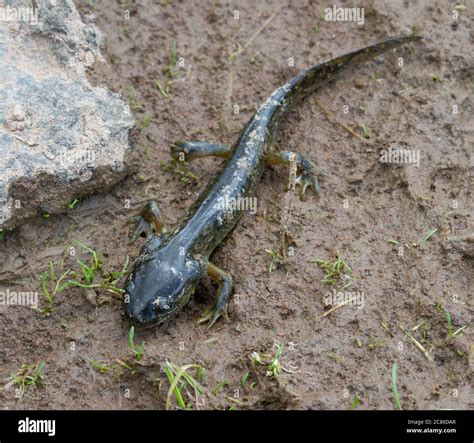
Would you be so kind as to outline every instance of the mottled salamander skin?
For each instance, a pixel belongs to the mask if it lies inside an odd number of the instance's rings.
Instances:
[[[144,246],[125,287],[124,313],[139,324],[153,324],[160,323],[187,303],[198,283],[208,271],[210,255],[235,226],[242,214],[241,210],[227,209],[221,204],[224,198],[230,201],[253,196],[263,173],[267,156],[272,152],[278,125],[283,115],[301,99],[315,91],[342,71],[359,64],[401,44],[421,39],[418,35],[388,39],[382,42],[341,56],[301,72],[275,91],[260,107],[250,120],[242,132],[222,170],[193,206],[188,216],[173,233],[159,232],[152,234]]]

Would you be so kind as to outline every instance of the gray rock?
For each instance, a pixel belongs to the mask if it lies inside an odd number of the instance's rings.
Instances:
[[[86,70],[97,62],[105,63],[99,49],[103,37],[94,26],[84,24],[71,0],[37,1],[38,9],[33,9],[31,0],[0,1],[0,228],[12,228],[26,218],[44,212],[54,213],[63,212],[67,203],[73,199],[95,191],[103,191],[125,176],[127,168],[127,158],[130,153],[129,132],[135,123],[127,104],[117,95],[102,87],[92,87],[86,76]]]

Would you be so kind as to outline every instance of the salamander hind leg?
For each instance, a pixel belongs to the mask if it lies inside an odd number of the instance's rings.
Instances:
[[[130,218],[128,222],[135,224],[135,228],[131,242],[135,241],[140,236],[148,236],[153,233],[162,234],[166,234],[167,230],[164,218],[156,202],[152,201],[147,204],[139,214]]]
[[[227,310],[228,303],[232,293],[232,288],[233,284],[231,275],[211,263],[208,263],[208,273],[212,280],[218,283],[217,296],[214,305],[210,309],[206,311],[198,322],[198,324],[208,322],[208,329],[210,329],[219,318],[224,317],[227,321],[228,317]]]
[[[315,167],[311,161],[301,154],[290,151],[283,151],[279,152],[273,152],[268,155],[267,160],[267,165],[290,164],[295,161],[297,165],[297,175],[295,179],[295,184],[300,186],[300,199],[304,201],[306,190],[309,186],[316,194],[319,194],[319,186]]]
[[[176,161],[191,161],[197,158],[200,158],[212,156],[224,158],[228,158],[232,152],[231,146],[224,144],[199,141],[179,142],[174,143],[170,148],[172,158]]]

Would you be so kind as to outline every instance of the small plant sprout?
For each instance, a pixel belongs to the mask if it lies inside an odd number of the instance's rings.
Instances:
[[[422,241],[425,242],[426,242],[432,238],[438,231],[438,229],[434,228],[430,230],[422,237]]]
[[[258,51],[249,59],[250,64],[255,64],[260,66],[261,65],[261,61],[259,60],[260,54]]]
[[[154,86],[155,84],[155,88],[160,92],[163,97],[167,98],[171,97],[170,96],[168,92],[168,83],[164,88],[163,86],[159,80],[156,80]]]
[[[93,261],[91,265],[88,265],[80,260],[76,260],[81,269],[82,273],[82,284],[76,280],[70,280],[70,284],[74,286],[85,287],[90,287],[95,277],[95,272],[101,269],[102,264],[97,255],[95,251],[89,247],[78,241],[73,242],[78,246],[92,255]]]
[[[242,377],[241,380],[241,385],[243,389],[246,385],[248,381],[250,373],[249,372],[245,372]]]
[[[266,374],[268,377],[275,378],[283,372],[294,373],[295,371],[287,368],[282,365],[280,360],[283,352],[284,344],[279,344],[276,349],[275,354],[268,365]]]
[[[213,395],[215,395],[227,386],[229,385],[229,381],[227,380],[223,380],[223,381],[217,384],[215,388],[211,391]]]
[[[89,289],[103,289],[116,295],[120,295],[125,291],[117,286],[122,277],[127,274],[127,272],[129,261],[129,257],[127,256],[121,271],[115,271],[110,273],[98,283],[95,283],[97,273],[102,270],[102,263],[98,257],[98,254],[94,250],[80,242],[76,241],[75,243],[92,256],[92,263],[88,264],[78,259],[77,262],[82,274],[78,275],[75,271],[71,273],[75,278],[68,281],[68,284],[73,287]]]
[[[240,55],[243,51],[243,49],[240,43],[236,42],[235,45],[235,50],[230,53],[229,55],[229,59],[231,60],[235,58]]]
[[[180,176],[180,181],[187,183],[191,181],[198,184],[198,178],[193,170],[188,166],[187,162],[176,159],[171,159],[168,163],[164,162],[161,163],[161,167],[165,170],[171,172]]]
[[[428,360],[431,361],[433,360],[430,354],[429,353],[417,339],[407,330],[402,326],[404,325],[399,325],[400,330],[412,341],[417,349],[419,349]]]
[[[70,209],[74,209],[76,205],[80,202],[80,199],[77,199],[77,198],[73,200],[67,204],[67,208]]]
[[[266,249],[266,253],[270,256],[271,260],[269,267],[268,272],[271,273],[275,270],[278,269],[279,266],[284,263],[283,257],[281,255],[277,250],[273,249]]]
[[[355,396],[352,403],[350,407],[350,410],[355,410],[359,407],[360,403],[360,399],[356,396]]]
[[[4,238],[5,233],[4,229],[0,229],[0,240],[3,240]]]
[[[463,326],[459,328],[455,331],[453,333],[453,327],[452,320],[450,312],[446,309],[445,314],[446,319],[448,326],[448,331],[447,336],[448,340],[451,340],[462,333],[467,327],[468,326]]]
[[[135,368],[130,364],[129,363],[117,358],[115,361],[116,362],[118,366],[115,367],[121,367],[127,370],[128,372],[129,370],[131,374],[135,374],[137,372],[136,368]]]
[[[168,98],[170,97],[169,89],[173,84],[182,74],[182,70],[178,60],[176,44],[175,39],[171,43],[170,55],[168,59],[168,65],[163,69],[163,73],[168,77],[162,83],[159,79],[155,81],[154,86],[160,93],[163,97]]]
[[[172,407],[172,398],[174,394],[176,405],[179,409],[188,409],[191,407],[191,403],[186,403],[185,398],[186,396],[190,401],[192,400],[197,401],[199,395],[204,394],[204,389],[200,383],[204,377],[205,369],[196,364],[191,364],[180,367],[167,361],[164,370],[170,386],[167,395],[165,408],[169,411]],[[194,370],[194,376],[190,374],[189,370]]]
[[[127,256],[120,271],[113,271],[108,274],[103,282],[104,287],[113,288],[113,292],[117,291],[120,292],[124,292],[117,287],[120,281],[128,272],[129,260],[129,256]]]
[[[260,354],[254,351],[250,355],[251,362],[254,367],[258,366],[265,365],[266,371],[266,376],[272,378],[276,378],[283,372],[292,373],[296,372],[292,369],[285,368],[281,363],[281,357],[283,352],[284,346],[283,344],[277,344],[275,352],[273,355],[269,354]],[[249,375],[250,374],[246,373],[241,381],[246,383]]]
[[[45,367],[45,362],[42,362],[36,365],[30,364],[23,364],[18,372],[14,374],[11,374],[9,381],[5,386],[5,389],[7,389],[14,385],[18,386],[19,390],[19,398],[22,398],[27,388],[41,384],[43,378],[43,374]]]
[[[367,128],[363,122],[359,122],[361,123],[359,125],[363,132],[363,137],[367,139],[370,138],[369,133]]]
[[[130,330],[129,331],[129,343],[130,349],[135,356],[135,361],[140,361],[143,355],[143,353],[144,343],[142,342],[137,348],[135,344],[134,338],[135,332],[134,326],[131,326]]]
[[[267,367],[267,371],[266,375],[274,378],[278,376],[283,370],[283,366],[281,365],[280,360],[283,350],[283,345],[278,345],[273,358]]]
[[[50,261],[48,270],[43,272],[41,275],[41,284],[42,294],[46,302],[46,306],[43,309],[37,306],[32,308],[37,312],[49,315],[54,312],[54,298],[57,293],[61,292],[68,287],[68,282],[63,283],[64,279],[68,276],[70,270],[68,270],[61,275],[58,279],[56,278],[55,267],[57,264]],[[64,267],[62,262],[58,265],[62,268]]]
[[[229,401],[235,403],[240,406],[246,406],[246,404],[245,402],[240,400],[237,398],[229,396],[224,397]],[[233,406],[229,408],[227,409],[229,410],[233,410],[237,409]]]
[[[368,348],[372,350],[380,347],[384,345],[385,343],[386,342],[382,339],[376,339],[378,338],[374,336],[372,332],[370,332],[367,344]]]
[[[402,409],[403,411],[400,401],[397,385],[397,365],[395,362],[392,367],[392,388],[395,404],[397,409],[401,411]]]
[[[339,283],[343,283],[344,287],[350,286],[351,282],[350,281],[352,277],[352,270],[344,260],[340,254],[336,253],[335,259],[326,260],[318,259],[311,260],[312,263],[316,263],[320,268],[324,270],[325,274],[322,282],[327,284],[334,285]]]
[[[99,373],[104,374],[110,371],[113,368],[109,365],[104,363],[100,363],[99,361],[92,359],[90,359],[89,362],[92,368],[99,372]]]
[[[153,117],[150,115],[144,117],[142,122],[139,128],[140,132],[141,131],[145,129],[151,124],[152,120]]]
[[[168,83],[171,84],[173,79],[177,77],[182,73],[180,64],[178,62],[177,48],[176,41],[172,39],[170,50],[170,55],[168,61],[168,66],[164,70],[170,80]]]
[[[176,42],[174,39],[171,43],[171,51],[169,67],[170,74],[173,76],[174,75],[172,71],[177,68],[177,55]]]
[[[262,363],[262,361],[260,355],[256,352],[255,351],[251,353],[250,357],[253,365],[261,365]]]
[[[329,357],[333,359],[337,364],[342,364],[344,360],[344,357],[335,352],[332,352],[327,354],[328,356]]]

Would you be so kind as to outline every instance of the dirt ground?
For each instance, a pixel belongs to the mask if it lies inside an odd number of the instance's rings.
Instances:
[[[25,364],[45,363],[43,383],[27,387],[21,399],[16,398],[14,386],[0,390],[2,408],[67,409],[164,409],[169,385],[164,372],[166,360],[176,365],[197,364],[204,368],[203,393],[197,400],[184,397],[190,408],[283,409],[395,409],[391,370],[396,362],[398,391],[403,409],[471,409],[474,348],[471,332],[472,308],[470,299],[473,277],[471,156],[473,143],[473,1],[465,2],[453,19],[453,3],[441,1],[361,1],[365,14],[364,24],[324,21],[325,2],[267,2],[76,1],[84,20],[94,20],[108,38],[103,53],[112,66],[113,76],[104,76],[99,65],[90,72],[91,81],[124,93],[136,116],[134,172],[109,193],[87,197],[63,215],[32,219],[1,240],[0,290],[42,292],[39,281],[49,262],[65,258],[64,269],[75,267],[77,258],[90,261],[87,253],[67,254],[76,239],[102,254],[104,274],[120,270],[127,256],[135,258],[144,240],[130,244],[127,219],[151,199],[158,201],[171,227],[176,227],[206,184],[219,169],[223,160],[203,159],[190,165],[196,177],[179,175],[167,166],[172,141],[197,139],[233,143],[256,107],[276,88],[300,70],[342,53],[368,45],[388,36],[406,34],[415,29],[425,37],[422,43],[406,45],[343,75],[339,80],[328,84],[289,115],[282,126],[276,146],[306,154],[320,169],[321,194],[302,201],[295,198],[290,223],[295,252],[271,274],[268,250],[275,249],[289,168],[267,168],[258,190],[258,213],[246,215],[213,255],[213,262],[233,275],[235,288],[227,322],[221,321],[210,331],[196,322],[216,293],[210,282],[203,282],[187,307],[159,327],[136,331],[135,342],[144,342],[143,358],[136,363],[128,343],[129,323],[121,315],[121,299],[105,291],[69,288],[54,295],[52,315],[41,314],[23,306],[0,306],[0,374],[3,384]],[[352,269],[351,286],[323,284],[324,272],[312,259],[330,259],[338,252]],[[380,150],[413,149],[420,153],[420,165],[381,163]],[[356,294],[364,304],[349,303],[328,313],[325,298],[334,291]],[[265,374],[276,344],[285,345],[279,361],[286,370],[274,377]],[[262,365],[252,362],[253,351],[261,355]],[[245,49],[238,56],[229,57],[239,44]],[[173,67],[173,41],[176,45],[177,66]],[[338,2],[338,6],[355,6],[350,2]],[[251,39],[270,17],[268,25]]]

